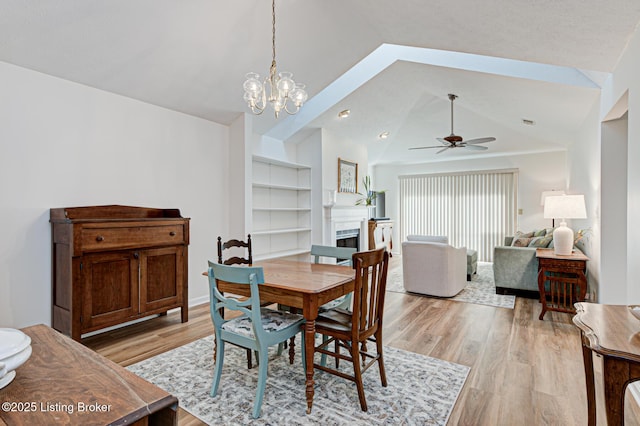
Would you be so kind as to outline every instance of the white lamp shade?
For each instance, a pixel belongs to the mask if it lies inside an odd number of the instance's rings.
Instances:
[[[564,190],[549,190],[547,191],[543,191],[541,195],[541,200],[540,205],[543,206],[545,205],[545,199],[550,196],[554,196],[565,195],[565,194]]]
[[[553,219],[557,218],[564,219],[583,219],[587,217],[585,204],[584,195],[580,194],[581,195],[570,195],[550,196],[546,197],[544,207],[544,219]]]
[[[544,219],[550,219],[559,218],[562,220],[560,226],[556,228],[553,234],[554,246],[554,251],[556,255],[571,255],[573,246],[573,230],[567,227],[564,219],[583,219],[587,217],[585,204],[584,195],[561,195],[559,196],[550,196],[545,199],[544,208]]]

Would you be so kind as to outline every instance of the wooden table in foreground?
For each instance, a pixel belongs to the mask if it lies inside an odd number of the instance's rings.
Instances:
[[[539,248],[535,251],[538,262],[538,281],[540,300],[542,307],[539,319],[543,320],[546,311],[555,311],[575,314],[574,303],[584,301],[587,289],[586,264],[589,258],[577,250],[569,255],[556,255],[553,249]],[[546,282],[549,286],[547,291]]]
[[[606,305],[590,303],[575,303],[577,313],[573,319],[574,324],[581,330],[588,406],[588,424],[592,426],[596,425],[596,406],[592,350],[603,357],[603,371],[604,393],[607,423],[611,426],[624,424],[624,403],[625,389],[629,383],[640,379],[640,321],[631,314],[628,307],[624,305]]]
[[[265,283],[260,286],[260,298],[266,300],[301,309],[306,322],[305,327],[306,385],[307,414],[311,412],[314,393],[314,370],[313,366],[315,335],[315,321],[318,315],[319,306],[353,291],[354,285],[354,272],[351,267],[328,264],[318,264],[274,259],[255,263],[252,265],[263,267]],[[249,286],[239,286],[221,281],[218,286],[221,291],[246,296],[251,296]]]
[[[15,425],[43,425],[66,424],[99,425],[176,425],[177,419],[178,399],[172,395],[47,326],[38,325],[21,329],[31,338],[32,354],[28,361],[16,370],[16,379],[0,391],[0,424]]]

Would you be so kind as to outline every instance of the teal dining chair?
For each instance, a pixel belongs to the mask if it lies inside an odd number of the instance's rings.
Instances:
[[[352,266],[352,255],[357,252],[356,248],[346,247],[338,247],[318,245],[312,245],[310,254],[314,257],[314,263],[319,263],[321,257],[333,258],[337,261],[342,261],[347,265]],[[350,310],[351,306],[352,292],[346,295],[320,306],[320,311],[325,311],[337,308]]]
[[[267,374],[268,348],[286,341],[297,334],[301,333],[302,348],[304,348],[304,334],[303,329],[304,319],[301,315],[260,307],[259,286],[264,283],[264,276],[262,267],[237,267],[218,264],[210,261],[208,272],[210,287],[210,311],[214,327],[217,347],[213,381],[210,394],[213,398],[217,394],[223,366],[225,343],[226,342],[254,351],[257,355],[259,362],[257,390],[253,410],[253,418],[259,417],[265,389]],[[250,285],[251,296],[244,300],[224,296],[218,289],[217,280],[242,285]],[[241,315],[232,319],[225,320],[221,314],[223,309],[234,311],[239,311]],[[305,355],[302,349],[302,360],[304,365]],[[289,360],[293,364],[293,356]]]

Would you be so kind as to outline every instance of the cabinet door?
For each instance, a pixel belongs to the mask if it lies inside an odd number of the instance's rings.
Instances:
[[[81,263],[84,286],[82,291],[83,299],[82,330],[86,331],[117,323],[123,322],[137,315],[139,310],[138,285],[138,263],[135,252],[124,251],[94,254],[84,256]]]
[[[182,294],[184,275],[183,245],[163,248],[140,251],[140,301],[142,313],[176,307],[182,302]]]

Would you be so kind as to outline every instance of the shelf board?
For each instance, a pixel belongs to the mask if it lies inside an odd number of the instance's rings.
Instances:
[[[253,185],[254,188],[278,189],[284,190],[301,191],[311,191],[311,187],[304,187],[288,185],[281,185],[261,183],[254,182]]]
[[[288,250],[286,251],[275,252],[259,255],[254,256],[254,261],[257,262],[263,260],[292,256],[306,254],[310,254],[310,250],[308,249],[299,248],[299,249]]]
[[[298,164],[284,161],[276,159],[260,156],[254,155],[253,157],[253,161],[269,164],[296,169],[311,169],[311,167],[306,165]]]
[[[254,211],[277,211],[286,212],[290,211],[299,212],[311,211],[311,209],[309,208],[263,208],[257,207],[259,208],[253,208]]]
[[[306,227],[308,228],[286,228],[280,229],[264,230],[254,231],[249,234],[253,235],[269,235],[289,233],[306,232],[310,232],[311,228]]]

